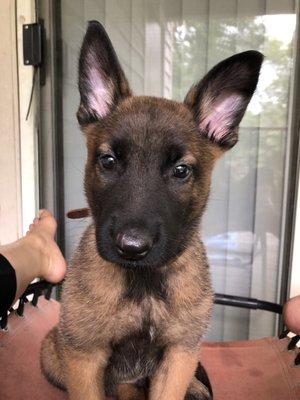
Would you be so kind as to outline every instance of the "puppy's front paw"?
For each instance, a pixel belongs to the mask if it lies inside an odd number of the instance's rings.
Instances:
[[[207,389],[205,390],[206,389],[200,391],[190,390],[188,390],[185,396],[184,400],[213,400],[213,398]]]
[[[202,363],[198,363],[198,366],[193,379],[189,386],[188,390],[185,397],[185,400],[212,400],[213,398],[212,388],[211,387],[210,382],[205,370],[201,364]]]

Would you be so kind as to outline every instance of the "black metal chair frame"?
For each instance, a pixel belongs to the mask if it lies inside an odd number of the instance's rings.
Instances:
[[[7,312],[0,316],[0,329],[7,329],[8,316],[10,312],[15,312],[18,316],[23,316],[24,310],[24,305],[29,302],[28,298],[29,295],[33,295],[33,298],[30,302],[33,306],[37,306],[39,297],[43,295],[47,299],[49,300],[51,296],[53,288],[57,286],[42,280],[37,282],[30,284],[26,290],[20,298],[18,306],[16,310],[11,309]],[[214,302],[216,304],[229,306],[248,309],[257,310],[257,309],[272,312],[278,314],[282,314],[282,305],[270,302],[258,300],[258,299],[215,293],[215,297]]]

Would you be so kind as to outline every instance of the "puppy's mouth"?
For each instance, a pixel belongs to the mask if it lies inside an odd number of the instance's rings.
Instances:
[[[118,254],[114,254],[102,253],[104,252],[98,250],[98,252],[100,256],[108,261],[118,265],[122,268],[130,270],[140,270],[144,268],[158,268],[165,264],[164,260],[155,258],[150,256],[147,256],[140,259],[132,259],[118,256]]]
[[[165,267],[168,263],[166,262],[146,263],[148,262],[144,261],[145,262],[138,261],[125,262],[127,261],[123,262],[115,263],[125,270],[137,272],[138,273],[143,271],[146,270],[152,271],[159,270]]]

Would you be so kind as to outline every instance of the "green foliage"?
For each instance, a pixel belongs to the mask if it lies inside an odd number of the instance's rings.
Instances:
[[[292,43],[287,46],[282,42],[266,35],[266,28],[262,18],[253,16],[238,21],[234,19],[211,19],[210,21],[188,20],[174,29],[173,70],[173,99],[182,100],[193,82],[197,81],[214,65],[221,60],[238,52],[253,49],[261,51],[265,56],[265,66],[272,74],[272,81],[258,93],[260,106],[263,111],[262,118],[255,112],[248,111],[243,122],[243,126],[286,127],[286,121],[291,70],[292,66]]]

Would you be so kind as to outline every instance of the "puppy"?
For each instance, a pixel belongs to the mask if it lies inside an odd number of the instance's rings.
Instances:
[[[128,400],[148,398],[152,400],[213,399],[208,378],[199,362],[200,343],[208,325],[213,301],[213,295],[205,249],[199,237],[199,224],[208,199],[213,166],[221,155],[236,144],[238,137],[238,127],[256,87],[263,56],[254,50],[235,55],[218,64],[198,83],[189,90],[183,103],[154,97],[133,96],[108,36],[100,23],[94,21],[89,23],[82,46],[79,63],[79,79],[80,103],[77,115],[80,126],[86,138],[88,154],[85,172],[85,190],[93,221],[84,234],[67,273],[62,296],[60,322],[44,339],[41,352],[41,366],[46,378],[57,387],[67,390],[71,400],[103,400],[106,395]]]

